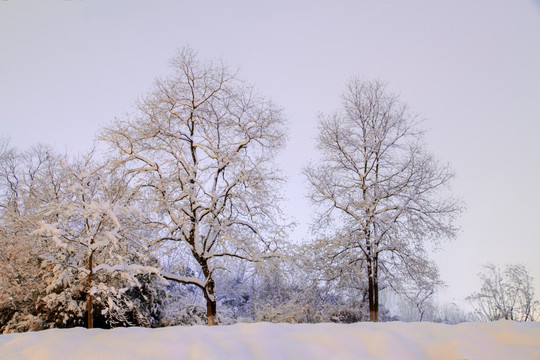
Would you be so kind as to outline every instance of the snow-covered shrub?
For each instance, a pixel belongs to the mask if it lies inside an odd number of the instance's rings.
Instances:
[[[9,333],[14,333],[32,331],[37,331],[46,329],[51,327],[51,325],[39,317],[28,313],[25,314],[16,312],[11,318],[4,326],[2,329],[2,333],[6,334]]]
[[[207,323],[206,310],[201,304],[201,295],[194,286],[185,285],[171,282],[166,288],[166,296],[163,300],[163,305],[161,311],[160,326],[193,325],[202,325]]]
[[[283,255],[262,263],[240,267],[233,273],[222,274],[220,280],[221,288],[220,309],[231,316],[230,321],[258,321],[300,323],[339,322],[347,323],[366,320],[369,316],[364,300],[361,295],[355,300],[356,294],[350,291],[337,292],[327,285],[330,283],[313,281],[313,275],[297,257],[290,257]]]

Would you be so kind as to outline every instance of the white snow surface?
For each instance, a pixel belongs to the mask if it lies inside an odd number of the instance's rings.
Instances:
[[[71,329],[54,329],[38,332],[0,335],[0,359],[152,359],[380,359],[540,359],[540,323],[522,323],[507,321],[499,321],[491,323],[465,323],[457,325],[391,322],[387,323],[326,324],[282,324],[258,323],[211,327],[201,326],[156,328],[119,328],[110,330],[77,328]]]

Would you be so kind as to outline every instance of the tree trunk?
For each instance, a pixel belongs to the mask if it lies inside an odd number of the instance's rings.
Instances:
[[[207,313],[208,325],[211,326],[218,325],[217,316],[217,301],[215,293],[215,285],[213,279],[209,279],[207,286],[205,290],[205,296],[207,304]]]
[[[89,258],[88,268],[89,268],[88,282],[87,303],[87,328],[92,330],[93,326],[93,320],[92,305],[93,299],[91,293],[90,293],[92,285],[93,269],[93,252],[91,252]]]
[[[373,259],[367,261],[368,269],[368,294],[369,300],[370,322],[378,322],[379,302],[377,271],[377,259]]]
[[[208,325],[211,326],[218,325],[217,318],[217,305],[215,300],[213,300],[207,299],[207,313]]]
[[[207,317],[209,326],[213,326],[218,324],[217,317],[217,298],[215,292],[215,283],[213,279],[212,274],[209,268],[207,260],[199,257],[198,260],[200,264],[204,274],[206,281],[206,287],[202,290],[207,303]]]

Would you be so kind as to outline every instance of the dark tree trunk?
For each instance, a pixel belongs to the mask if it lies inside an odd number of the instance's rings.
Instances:
[[[213,299],[208,298],[210,297],[206,297],[207,305],[207,313],[208,325],[211,326],[218,325],[217,318],[217,304],[215,298],[215,294]]]
[[[91,293],[90,293],[92,285],[93,269],[93,252],[91,252],[89,258],[88,268],[89,270],[88,280],[87,287],[88,285],[87,300],[87,328],[92,330],[93,326],[93,318],[92,307],[93,299]]]
[[[368,294],[369,300],[370,322],[378,322],[379,302],[377,268],[377,258],[374,258],[367,261],[368,271]]]
[[[199,262],[201,265],[206,281],[206,286],[203,290],[204,296],[207,303],[207,317],[209,326],[218,325],[217,316],[217,299],[215,291],[215,283],[213,279],[212,274],[209,269],[208,265],[207,260],[203,258],[199,258]]]

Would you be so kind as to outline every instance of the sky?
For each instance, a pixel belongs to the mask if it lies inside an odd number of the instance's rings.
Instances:
[[[80,1],[44,0],[37,1],[1,0],[0,5],[0,134],[20,149],[42,142],[74,154],[90,149],[98,130],[116,117],[133,110],[134,101],[148,91],[154,79],[168,73],[167,62],[181,47],[190,46],[203,58],[221,58],[282,108],[289,122],[289,143],[279,160],[287,177],[285,212],[298,223],[293,240],[309,240],[310,204],[306,198],[308,186],[301,174],[302,168],[317,156],[314,142],[317,114],[340,108],[340,95],[351,76],[382,80],[424,119],[429,149],[439,160],[450,163],[456,174],[451,191],[468,206],[456,224],[461,228],[457,238],[433,254],[447,286],[441,293],[445,301],[461,301],[480,286],[476,276],[484,263],[524,263],[535,278],[537,298],[540,294],[540,87],[540,0],[410,1],[387,0],[283,1],[84,0]]]

